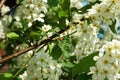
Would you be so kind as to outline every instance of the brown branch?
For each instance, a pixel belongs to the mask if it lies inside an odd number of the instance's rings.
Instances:
[[[6,0],[2,0],[0,3],[0,9],[2,7]]]
[[[69,29],[69,25],[67,28],[68,29],[61,30],[58,32],[58,34],[56,34],[55,34],[48,38],[40,42],[39,42],[35,45],[29,47],[18,52],[14,53],[11,55],[4,58],[0,60],[0,63],[2,63],[9,60],[14,58],[29,51],[34,49],[42,45],[52,41],[54,38],[58,36],[58,35],[59,34],[60,34]]]

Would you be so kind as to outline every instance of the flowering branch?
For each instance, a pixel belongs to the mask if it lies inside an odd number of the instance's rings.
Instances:
[[[6,0],[2,0],[0,3],[0,8],[1,8],[3,4],[4,4]]]
[[[66,29],[63,29],[58,32],[58,34],[56,34],[55,34],[48,38],[42,41],[41,41],[34,45],[24,49],[18,52],[14,53],[11,55],[4,58],[0,60],[0,63],[2,63],[16,57],[27,52],[36,48],[42,45],[52,41],[54,38],[58,36],[59,33],[60,34],[69,29],[69,27],[68,25]]]

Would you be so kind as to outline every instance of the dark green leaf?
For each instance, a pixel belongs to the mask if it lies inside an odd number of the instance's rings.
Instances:
[[[62,9],[66,11],[68,11],[70,7],[70,0],[64,0],[62,5]]]
[[[83,73],[78,75],[77,75],[75,79],[76,80],[90,80],[91,79],[91,75],[87,75],[87,73]]]
[[[22,18],[21,22],[23,26],[23,30],[26,31],[28,29],[29,29],[27,20],[23,19]]]
[[[62,54],[62,50],[61,49],[58,45],[57,43],[53,48],[51,54],[52,57],[57,60]]]
[[[97,3],[98,3],[102,2],[98,0],[95,2],[82,7],[80,10],[82,12],[79,12],[83,14],[86,13],[88,9],[89,9],[94,5]]]
[[[59,19],[59,24],[60,28],[59,26],[60,29],[65,29],[66,27],[66,20],[65,22],[66,18],[64,17],[63,17]]]
[[[89,4],[85,6],[80,9],[81,13],[86,13],[88,9],[89,9],[93,6],[90,4]]]
[[[76,74],[86,72],[86,73],[90,71],[89,70],[90,67],[95,65],[95,61],[93,59],[94,56],[98,54],[98,52],[94,52],[96,53],[92,53],[92,54],[88,56],[83,58],[84,59],[81,59],[79,63],[75,65],[72,69],[72,75],[75,76]]]
[[[59,1],[60,0],[46,0],[48,1],[48,5],[51,7],[54,7],[58,5]]]
[[[115,24],[116,26],[116,21],[115,19],[112,23],[112,25],[109,25],[109,27],[113,33],[116,33]]]

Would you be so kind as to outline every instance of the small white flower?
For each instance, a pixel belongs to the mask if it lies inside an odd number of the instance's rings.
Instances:
[[[32,22],[29,22],[28,25],[28,27],[31,27],[32,26]]]
[[[20,21],[20,17],[18,16],[16,16],[14,17],[16,21]]]
[[[2,15],[3,15],[9,11],[10,11],[10,8],[7,6],[3,5],[1,9],[1,11]]]
[[[43,25],[42,28],[42,30],[46,32],[47,31],[49,31],[52,27],[49,25]]]
[[[78,9],[80,9],[82,7],[82,3],[78,0],[70,0],[70,7],[74,7]]]
[[[19,75],[19,76],[22,80],[26,80],[27,74],[26,70],[22,75]]]
[[[43,17],[46,15],[43,14],[39,14],[41,15],[36,15],[36,17],[34,17],[35,22],[37,20],[41,22],[45,22],[44,21]],[[35,15],[34,14],[34,16],[35,16]]]

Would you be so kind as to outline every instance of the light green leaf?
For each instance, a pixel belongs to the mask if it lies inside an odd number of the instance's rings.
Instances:
[[[31,33],[30,31],[30,36],[35,39],[39,39],[40,38],[40,34],[38,32],[32,31]]]
[[[74,64],[70,62],[63,62],[62,65],[64,67],[69,67],[70,68],[74,66]]]
[[[7,34],[7,37],[12,39],[16,39],[20,37],[19,36],[18,34],[14,32],[11,32]]]
[[[60,17],[58,18],[64,17],[68,17],[68,13],[65,11],[60,11],[58,15]]]
[[[10,73],[1,73],[0,76],[0,80],[14,80],[12,78],[12,74]]]
[[[12,74],[10,73],[4,73],[4,77],[8,78],[12,77]]]

